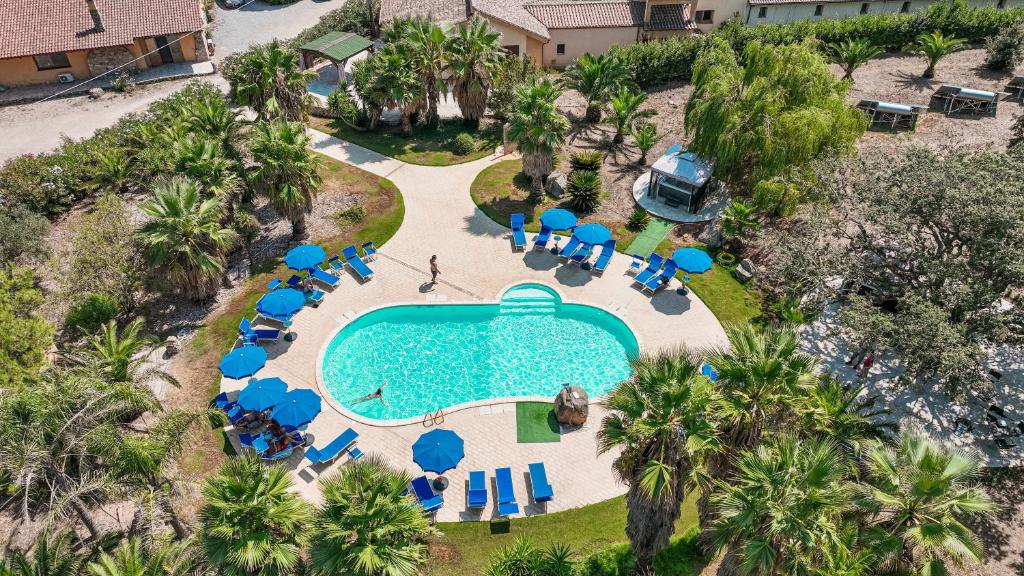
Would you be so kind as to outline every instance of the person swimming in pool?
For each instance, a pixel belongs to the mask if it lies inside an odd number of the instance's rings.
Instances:
[[[361,398],[355,401],[356,403],[360,403],[368,401],[375,399],[379,399],[382,404],[386,405],[386,402],[383,397],[383,390],[387,383],[385,380],[381,385],[376,391]]]

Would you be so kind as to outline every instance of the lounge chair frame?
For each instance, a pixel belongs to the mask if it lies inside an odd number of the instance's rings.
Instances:
[[[910,110],[897,110],[883,102],[876,100],[862,100],[857,104],[857,108],[863,111],[869,120],[869,128],[876,130],[888,130],[892,131],[907,130],[914,130],[919,116],[928,107],[919,105],[906,105]]]
[[[948,115],[982,116],[980,115],[995,116],[1000,95],[1006,95],[1006,93],[994,92],[992,98],[975,95],[969,92],[965,93],[963,87],[948,85],[941,85],[931,97],[929,107],[934,110],[940,111]]]

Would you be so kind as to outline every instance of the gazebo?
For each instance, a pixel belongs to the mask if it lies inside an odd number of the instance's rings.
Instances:
[[[299,46],[300,60],[300,68],[309,69],[315,66],[317,59],[324,58],[328,59],[338,68],[339,78],[345,79],[345,69],[348,59],[364,51],[372,50],[373,44],[370,40],[349,32],[333,31],[323,36]]]
[[[861,100],[856,106],[866,114],[869,121],[869,127],[873,129],[885,129],[896,130],[901,129],[914,130],[919,114],[928,109],[926,106],[916,105],[907,105],[875,100]]]
[[[950,85],[941,85],[932,96],[929,105],[933,109],[941,111],[947,114],[984,115],[995,116],[999,98],[1003,93],[966,88]]]
[[[683,206],[687,212],[696,213],[700,210],[706,197],[708,185],[712,177],[713,165],[710,161],[695,153],[687,150],[680,145],[674,145],[652,165],[648,195],[653,199],[660,198],[667,205],[673,207]]]

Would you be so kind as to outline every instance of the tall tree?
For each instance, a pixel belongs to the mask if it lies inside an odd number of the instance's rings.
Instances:
[[[609,411],[597,434],[601,453],[618,448],[622,450],[613,465],[618,475],[627,485],[627,533],[637,558],[637,573],[648,574],[652,570],[655,555],[667,546],[685,494],[698,485],[696,479],[704,474],[708,456],[719,448],[716,417],[719,398],[714,386],[700,373],[699,364],[689,352],[678,351],[652,356],[642,356],[631,361],[633,377],[611,391],[603,404]]]
[[[585,118],[588,122],[595,123],[601,120],[602,114],[612,96],[624,89],[633,87],[633,82],[625,62],[617,56],[601,54],[595,57],[588,52],[566,69],[563,75],[565,86],[576,90],[582,94],[586,100]]]
[[[203,506],[200,511],[201,525],[200,536],[209,564],[224,576],[275,576],[289,573],[298,565],[302,548],[309,539],[309,527],[312,515],[307,503],[297,494],[291,491],[292,483],[288,471],[279,465],[265,466],[254,452],[249,451],[224,463],[215,475],[205,481],[202,488]]]
[[[175,142],[172,147],[173,168],[175,173],[188,177],[198,182],[206,195],[218,197],[224,209],[224,221],[230,221],[233,217],[235,207],[239,200],[242,189],[242,182],[237,172],[238,164],[228,156],[223,147],[223,141],[204,135],[190,135]]]
[[[833,63],[838,64],[844,71],[843,79],[853,81],[853,74],[855,70],[880,54],[884,51],[881,47],[874,45],[867,39],[848,39],[844,41],[828,45],[829,52]]]
[[[500,34],[489,26],[486,20],[476,17],[459,24],[449,41],[447,70],[452,86],[452,92],[465,121],[475,122],[482,118],[486,109],[487,98],[490,87],[490,72],[504,53],[499,42]]]
[[[622,88],[610,98],[611,111],[608,117],[608,122],[616,129],[613,138],[613,143],[620,144],[624,141],[625,134],[631,131],[639,121],[649,118],[655,114],[655,110],[641,110],[640,108],[646,101],[646,94],[637,90]]]
[[[410,20],[406,25],[405,39],[411,64],[419,76],[422,86],[421,92],[426,98],[426,116],[425,121],[428,126],[436,126],[439,121],[438,106],[440,96],[447,93],[447,85],[444,78],[444,66],[449,57],[448,51],[449,45],[447,31],[427,17],[418,17]]]
[[[804,393],[798,397],[797,404],[802,423],[801,430],[810,435],[819,435],[836,443],[850,455],[859,454],[866,442],[878,440],[888,440],[896,429],[895,423],[879,420],[891,411],[878,405],[882,397],[878,394],[865,394],[865,386],[845,383],[830,375],[823,375],[815,382],[804,386]]]
[[[921,34],[910,44],[904,49],[908,52],[925,56],[928,62],[927,67],[921,75],[925,78],[934,78],[936,65],[945,56],[964,47],[965,41],[951,36],[946,36],[939,31]]]
[[[0,323],[4,328],[0,333],[0,389],[17,389],[38,379],[41,371],[47,362],[47,354],[53,342],[53,327],[38,313],[44,301],[43,293],[35,286],[35,280],[31,269],[6,265],[0,267]]]
[[[302,123],[277,121],[257,125],[251,148],[252,157],[259,165],[254,174],[254,180],[263,194],[267,196],[277,212],[291,221],[293,237],[300,238],[306,234],[306,214],[312,212],[314,199],[322,180],[320,173],[320,160],[308,149],[309,139]]]
[[[317,515],[315,534],[310,552],[313,568],[324,574],[349,574],[353,576],[416,576],[427,557],[426,538],[437,533],[406,490],[411,478],[409,474],[391,467],[383,457],[368,455],[321,481],[324,502]]]
[[[177,381],[172,375],[160,369],[149,365],[149,354],[142,354],[148,347],[151,354],[161,343],[160,339],[140,335],[145,324],[143,319],[137,318],[125,326],[124,330],[119,330],[116,322],[112,320],[101,327],[98,333],[87,335],[84,346],[64,353],[73,364],[84,367],[112,382],[121,383],[130,383],[142,386],[154,379],[177,385]]]
[[[213,197],[202,200],[198,183],[183,177],[177,177],[170,179],[161,179],[155,184],[153,197],[139,207],[151,219],[138,230],[146,248],[145,254],[148,261],[162,270],[170,282],[187,296],[197,300],[207,299],[217,293],[224,270],[224,253],[236,242],[236,233],[220,224],[223,206],[219,198]]]
[[[544,180],[553,168],[553,157],[563,144],[569,127],[569,122],[557,108],[555,102],[561,93],[549,79],[542,82],[520,87],[517,92],[517,105],[509,121],[508,137],[517,143],[523,156],[523,170],[531,178],[533,186],[533,198],[539,200],[544,195]]]
[[[506,55],[498,60],[498,62],[491,72],[491,88],[488,95],[487,105],[495,119],[505,122],[515,109],[517,102],[517,91],[520,86],[533,84],[537,78],[538,72],[536,64],[528,56],[520,56]]]
[[[252,107],[261,121],[279,118],[290,121],[303,121],[307,115],[311,101],[307,89],[308,82],[317,76],[314,70],[300,70],[298,52],[281,45],[276,39],[268,44],[259,45],[242,54],[232,66],[226,66],[225,75],[231,85],[231,94],[238,103]]]

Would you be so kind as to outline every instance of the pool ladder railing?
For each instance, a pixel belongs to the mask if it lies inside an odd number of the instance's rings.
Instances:
[[[435,412],[427,412],[424,416],[422,422],[421,422],[424,427],[430,427],[430,426],[443,424],[445,420],[444,413],[442,409],[440,409]]]

